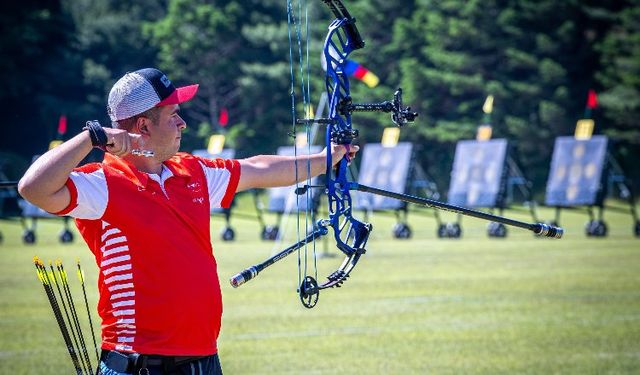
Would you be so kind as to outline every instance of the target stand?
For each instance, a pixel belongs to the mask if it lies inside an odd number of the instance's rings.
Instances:
[[[366,185],[372,185],[389,191],[423,197],[431,199],[439,199],[440,195],[434,182],[415,161],[414,148],[410,142],[394,142],[389,145],[382,143],[367,143],[362,152],[362,160],[357,179],[359,184]],[[353,192],[354,202],[354,208],[365,212],[365,222],[372,212],[386,212],[393,211],[397,221],[392,228],[392,236],[397,239],[408,239],[412,237],[413,232],[408,222],[408,204],[403,201],[388,197],[361,192]],[[432,210],[439,226],[442,226],[438,210]]]
[[[49,213],[21,198],[16,190],[17,186],[17,181],[14,185],[0,190],[0,217],[19,217],[23,230],[22,239],[24,244],[35,244],[37,240],[37,223],[43,219],[60,219],[60,216]],[[70,228],[70,216],[62,216],[63,227],[58,236],[60,242],[64,244],[73,242],[74,236]],[[36,160],[41,155],[33,155],[32,162]],[[6,177],[0,170],[0,180]],[[3,236],[0,233],[0,242]]]
[[[322,189],[309,189],[305,192],[296,192],[296,185],[265,189],[268,197],[268,202],[265,208],[258,190],[254,190],[254,202],[259,222],[261,223],[262,228],[261,238],[264,240],[275,241],[280,238],[285,219],[290,213],[303,211],[311,214],[310,222],[315,223],[322,193]],[[305,156],[318,153],[322,151],[322,146],[312,145],[314,146],[282,146],[277,149],[277,154],[283,156]],[[271,225],[267,225],[264,220],[263,215],[265,211],[277,214],[277,224]],[[319,177],[313,177],[307,185],[317,186],[319,182]],[[306,162],[300,161],[301,165],[306,165]]]
[[[584,139],[578,139],[574,137],[566,136],[556,137],[549,176],[546,188],[545,205],[555,207],[555,220],[551,223],[559,223],[561,210],[565,208],[573,208],[586,207],[589,219],[585,225],[585,234],[589,237],[606,237],[609,231],[608,225],[604,219],[605,206],[604,201],[609,191],[617,187],[621,197],[628,200],[633,221],[633,231],[636,236],[640,236],[640,226],[635,206],[635,198],[632,192],[631,185],[619,165],[610,153],[610,142],[607,136],[597,135]]]
[[[11,220],[21,217],[21,210],[18,204],[19,196],[16,189],[17,181],[9,181],[3,170],[3,166],[0,162],[0,180],[3,184],[0,185],[0,220]],[[0,245],[4,240],[3,234],[0,230]]]
[[[532,199],[531,182],[525,178],[518,165],[512,157],[507,139],[489,139],[487,140],[464,140],[457,143],[451,175],[451,181],[447,197],[449,204],[471,208],[488,208],[491,214],[496,208],[501,216],[504,210],[513,200],[515,187],[518,187],[530,211],[533,220],[537,222],[536,205]],[[447,223],[442,230],[444,234],[451,238],[459,238],[462,234],[461,218],[459,214],[455,223]],[[488,237],[503,238],[507,236],[507,228],[503,223],[489,222],[487,229]]]

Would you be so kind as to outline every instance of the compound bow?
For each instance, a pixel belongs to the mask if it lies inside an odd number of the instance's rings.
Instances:
[[[342,159],[334,169],[330,149],[331,143],[343,145],[348,148],[358,135],[358,131],[352,128],[351,114],[355,112],[376,111],[391,113],[391,121],[400,127],[414,121],[418,114],[403,106],[401,88],[396,91],[391,102],[357,104],[352,102],[348,76],[344,69],[349,55],[354,51],[363,48],[365,44],[356,26],[356,21],[347,10],[341,0],[322,0],[329,8],[336,18],[330,23],[323,47],[323,57],[326,63],[326,72],[325,83],[329,101],[329,117],[320,119],[306,119],[296,120],[300,124],[307,124],[313,122],[326,125],[327,167],[324,188],[328,198],[329,219],[319,219],[314,229],[304,238],[261,263],[250,267],[232,277],[229,281],[233,287],[237,287],[257,276],[264,269],[319,238],[329,233],[329,227],[333,230],[337,248],[345,254],[345,258],[337,270],[330,274],[320,285],[314,277],[305,275],[298,290],[302,304],[309,309],[317,304],[320,290],[340,286],[349,276],[361,257],[366,251],[365,247],[373,226],[353,217],[350,191],[354,190],[386,196],[412,203],[497,222],[530,230],[540,236],[561,238],[563,229],[542,223],[530,224],[440,202],[408,195],[395,193],[349,181],[347,177],[348,156]],[[306,185],[295,190],[297,194],[305,194],[309,188],[319,187]]]

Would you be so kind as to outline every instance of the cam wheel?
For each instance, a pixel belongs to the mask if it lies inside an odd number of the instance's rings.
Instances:
[[[306,276],[300,286],[299,291],[299,296],[302,303],[306,308],[313,308],[317,304],[319,297],[319,291],[317,282],[314,278],[310,276]]]

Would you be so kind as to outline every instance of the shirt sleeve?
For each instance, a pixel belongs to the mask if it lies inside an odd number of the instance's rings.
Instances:
[[[64,209],[54,214],[58,215],[67,215],[74,218],[95,220],[103,216],[107,206],[108,200],[108,189],[103,169],[99,169],[91,172],[75,171],[71,173],[66,183],[71,195],[71,200],[69,205]]]
[[[211,208],[229,208],[237,190],[240,174],[240,165],[238,161],[233,159],[217,159],[213,160],[209,159],[199,158],[199,161],[206,177]]]

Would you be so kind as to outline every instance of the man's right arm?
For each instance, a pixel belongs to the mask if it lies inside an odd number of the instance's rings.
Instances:
[[[19,182],[18,189],[23,198],[46,211],[54,213],[59,212],[67,208],[71,201],[71,194],[66,185],[67,180],[75,167],[86,157],[93,147],[90,135],[88,130],[84,130],[73,138],[50,150],[38,158],[28,169]],[[139,134],[129,134],[125,129],[103,128],[107,138],[106,151],[117,156],[124,156],[132,150],[134,139],[139,142]]]
[[[70,204],[71,195],[65,184],[73,170],[92,149],[92,145],[89,133],[85,130],[71,139],[45,153],[33,162],[19,182],[18,189],[20,195],[28,201],[48,212],[58,212],[66,208]]]

